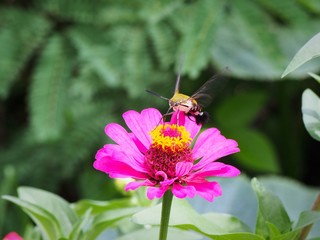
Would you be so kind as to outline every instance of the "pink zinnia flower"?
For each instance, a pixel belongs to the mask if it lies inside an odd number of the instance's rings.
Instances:
[[[20,235],[15,232],[11,232],[7,234],[3,239],[4,240],[23,240],[23,239]]]
[[[108,174],[112,178],[132,178],[136,180],[126,185],[125,190],[134,190],[142,186],[148,186],[147,195],[150,200],[155,198],[161,198],[167,190],[171,190],[174,195],[179,198],[193,197],[197,194],[209,201],[213,201],[215,196],[220,196],[222,192],[219,184],[214,181],[210,182],[205,178],[214,176],[221,177],[234,177],[240,174],[240,171],[235,167],[216,161],[220,158],[239,151],[238,145],[236,141],[228,139],[221,135],[219,130],[215,128],[209,128],[204,131],[195,139],[198,134],[201,127],[184,115],[183,112],[173,114],[170,122],[161,123],[162,115],[157,109],[150,108],[144,110],[140,113],[132,110],[125,112],[123,115],[124,120],[131,132],[127,132],[123,127],[115,123],[108,124],[105,128],[105,133],[117,144],[107,144],[97,152],[94,164],[94,168]]]

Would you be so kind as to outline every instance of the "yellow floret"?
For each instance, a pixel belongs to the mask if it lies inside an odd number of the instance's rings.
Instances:
[[[168,147],[172,149],[181,148],[183,148],[188,147],[192,140],[189,133],[184,126],[166,124],[164,125],[160,124],[162,125],[157,126],[150,134],[152,139],[152,144],[154,144],[162,147],[163,149]]]

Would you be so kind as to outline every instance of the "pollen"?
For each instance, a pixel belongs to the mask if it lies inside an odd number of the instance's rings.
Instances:
[[[152,143],[153,145],[157,145],[163,149],[165,149],[169,148],[173,150],[176,149],[180,149],[190,145],[192,138],[190,137],[190,133],[188,132],[184,126],[166,124],[164,125],[160,125],[155,128],[150,134],[152,139]]]

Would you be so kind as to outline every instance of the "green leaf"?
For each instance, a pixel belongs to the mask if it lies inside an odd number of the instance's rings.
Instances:
[[[201,215],[210,221],[215,225],[219,226],[222,229],[227,229],[229,233],[230,232],[234,233],[245,232],[250,232],[250,230],[248,226],[239,219],[229,214],[209,212],[210,213],[208,213]]]
[[[266,96],[265,92],[259,91],[253,91],[249,92],[238,94],[227,99],[216,108],[215,117],[219,125],[222,128],[223,132],[227,132],[227,135],[234,138],[239,144],[241,151],[235,155],[242,165],[251,170],[262,172],[270,172],[274,173],[280,171],[274,147],[269,139],[264,134],[249,128],[248,127],[254,120],[260,109],[262,108],[266,101]],[[255,148],[251,147],[254,142]]]
[[[298,51],[289,64],[281,76],[282,78],[289,74],[302,65],[310,60],[319,56],[320,56],[320,32],[313,37]]]
[[[136,208],[125,208],[114,210],[112,210],[96,215],[93,220],[91,225],[84,235],[84,239],[95,239],[107,228],[112,226],[117,222],[125,218],[129,218],[130,217],[135,213],[141,210],[143,208],[134,207]]]
[[[299,3],[306,7],[308,9],[312,12],[315,13],[319,13],[320,11],[320,2],[317,0],[301,0],[303,1],[299,1]]]
[[[249,91],[251,92],[246,92],[231,96],[223,101],[217,108],[215,113],[215,117],[219,124],[223,127],[235,129],[249,125],[256,117],[259,112],[265,104],[266,100],[266,92],[258,91]]]
[[[43,240],[43,238],[42,238],[40,229],[38,227],[34,227],[34,225],[28,224],[25,228],[24,235],[23,233],[24,240]]]
[[[54,240],[58,239],[63,236],[58,222],[56,218],[50,213],[43,208],[38,206],[34,204],[18,198],[10,196],[3,196],[3,198],[14,203],[22,208],[36,224],[40,229],[44,240]]]
[[[273,224],[270,222],[266,222],[267,227],[268,227],[270,238],[270,239],[274,239],[276,237],[281,235],[281,233],[277,227]]]
[[[18,194],[21,200],[28,202],[28,203],[36,205],[41,208],[46,209],[58,222],[62,232],[63,236],[68,236],[73,227],[73,224],[77,221],[77,217],[74,211],[70,208],[69,203],[60,197],[52,193],[43,190],[30,187],[18,187]]]
[[[308,89],[307,89],[303,92],[302,97],[302,107],[303,121],[306,128],[310,135],[315,139],[319,141],[320,141],[320,99],[312,90]]]
[[[307,73],[312,77],[319,83],[320,83],[320,76],[311,72]]]
[[[200,197],[196,197],[188,200],[194,209],[201,214],[211,212],[227,213],[237,217],[252,229],[254,229],[256,225],[257,211],[257,200],[253,191],[250,185],[249,179],[243,174],[236,178],[219,178],[209,179],[219,182],[223,191],[223,195],[215,199],[213,203],[208,202]],[[319,189],[306,186],[295,180],[287,177],[270,175],[268,176],[259,177],[258,180],[269,190],[278,196],[285,207],[291,220],[297,222],[298,219],[301,212],[310,209],[317,196]],[[311,230],[309,236],[312,237],[320,236],[320,222],[317,222]],[[287,233],[279,235],[279,237],[286,237],[287,240],[294,240],[289,236],[293,236],[297,233],[294,227],[294,233]]]
[[[263,177],[259,177],[259,181],[269,190],[271,191],[279,197],[281,201],[285,206],[291,220],[297,222],[301,217],[301,213],[310,210],[316,199],[320,189],[304,185],[296,180],[281,176],[265,176]],[[315,226],[311,230],[309,237],[320,236],[320,222],[317,222]]]
[[[270,239],[275,240],[296,240],[299,235],[299,231],[292,231],[282,234],[281,233],[277,227],[273,224],[269,222],[266,222],[266,224],[267,224],[270,236]]]
[[[276,25],[264,10],[256,4],[256,1],[248,3],[247,1],[232,1],[229,11],[225,16],[222,23],[217,30],[211,50],[212,54],[212,60],[219,69],[229,66],[233,75],[247,79],[264,80],[268,79],[273,80],[279,79],[285,60],[278,42],[276,41],[277,37],[275,32],[269,28],[276,28]]]
[[[291,222],[287,213],[282,203],[278,197],[263,187],[255,177],[252,181],[252,187],[256,193],[258,200],[258,215],[256,227],[256,233],[266,238],[270,236],[269,228],[267,223],[269,222],[278,228],[280,233],[286,233],[290,230],[291,226]]]
[[[265,239],[260,236],[252,233],[235,233],[231,234],[225,234],[218,236],[211,236],[211,239],[216,240],[263,240]]]
[[[306,226],[314,223],[320,221],[320,212],[318,211],[302,211],[300,215],[298,221],[295,226],[294,229],[301,229]]]
[[[178,226],[186,228],[191,229],[200,233],[215,234],[222,234],[224,230],[217,225],[212,223],[207,219],[199,214],[191,208],[189,204],[184,200],[174,198],[172,204],[169,223],[169,226]],[[144,224],[158,225],[160,224],[161,212],[161,203],[159,205],[152,207],[135,214],[133,217],[133,221],[136,223],[146,225]]]
[[[73,228],[69,235],[68,240],[78,240],[82,238],[83,233],[87,226],[89,226],[91,219],[92,221],[91,209],[89,208],[86,212],[73,226]]]
[[[276,236],[277,237],[270,238],[273,240],[298,240],[298,238],[300,234],[300,232],[298,231],[290,231],[290,232]]]
[[[81,200],[77,202],[72,205],[73,209],[77,212],[78,215],[82,215],[85,214],[88,209],[92,209],[92,214],[97,214],[112,210],[114,210],[120,208],[125,208],[131,206],[132,206],[131,200],[129,199],[118,199],[116,200],[106,201],[86,200]]]
[[[149,228],[146,228],[131,232],[122,236],[117,238],[117,240],[131,240],[135,239],[139,240],[143,240],[158,239],[159,235],[160,228],[158,227],[153,227]],[[168,230],[168,234],[167,239],[188,240],[195,240],[199,239],[199,235],[194,233],[194,232],[179,229],[175,228],[169,228]]]
[[[195,210],[201,214],[205,214],[209,212],[225,213],[230,214],[236,217],[242,221],[252,229],[250,230],[254,229],[257,213],[258,204],[254,193],[251,187],[249,178],[242,174],[235,178],[211,178],[207,180],[212,181],[217,181],[220,185],[223,191],[222,196],[215,198],[213,203],[207,201],[200,197],[191,198],[187,200]]]
[[[237,137],[233,137],[238,143],[241,151],[234,156],[242,165],[251,170],[259,172],[265,172],[276,173],[280,172],[280,167],[277,160],[276,153],[274,147],[268,138],[264,134],[254,130],[242,128],[243,129],[232,130],[232,135]]]
[[[170,217],[169,226],[183,229],[187,229],[192,230],[204,235],[213,239],[222,240],[241,240],[239,239],[248,240],[262,240],[262,238],[252,233],[229,233],[231,232],[242,229],[242,231],[247,231],[247,227],[240,221],[233,217],[227,215],[219,214],[210,214],[202,216],[197,213],[189,206],[185,200],[178,199],[174,198]],[[133,216],[133,221],[139,224],[148,225],[148,224],[155,225],[160,225],[160,220],[161,204],[156,206],[155,206],[138,213]],[[219,216],[224,221],[219,222]]]
[[[16,169],[11,165],[6,165],[4,166],[1,174],[2,178],[0,186],[0,196],[10,194],[14,192],[16,188],[17,182],[17,176]],[[2,225],[3,227],[6,220],[6,215],[9,211],[10,210],[7,206],[8,202],[4,201],[0,201],[0,212],[2,213],[0,216],[0,228]],[[0,233],[1,235],[1,230]]]
[[[159,227],[151,227],[153,228],[139,230],[123,236],[119,238],[116,239],[118,240],[126,240],[137,239],[141,240],[158,239],[159,231]],[[206,236],[206,239],[221,240],[264,240],[264,239],[257,235],[250,233],[236,233],[232,234],[225,234],[218,236],[219,235],[211,236]],[[183,230],[170,227],[169,228],[168,235],[168,239],[175,239],[179,240],[182,239],[189,240],[193,239],[197,240],[199,239],[203,239],[190,230],[188,231]]]

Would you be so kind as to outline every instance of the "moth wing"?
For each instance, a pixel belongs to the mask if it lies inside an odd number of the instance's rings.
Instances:
[[[206,107],[207,106],[212,102],[213,98],[213,92],[221,91],[222,86],[226,84],[226,79],[224,75],[225,72],[229,70],[227,67],[222,73],[218,74],[215,75],[205,82],[191,97],[192,98],[196,100],[198,104],[202,107]]]

